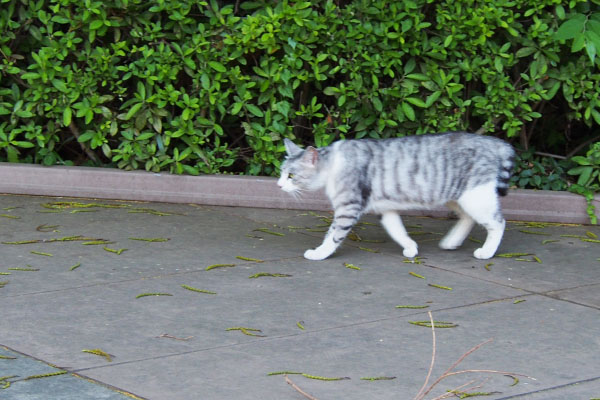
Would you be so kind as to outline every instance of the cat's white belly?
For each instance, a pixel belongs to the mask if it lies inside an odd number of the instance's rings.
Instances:
[[[438,206],[443,206],[445,203],[431,203],[409,202],[401,202],[397,201],[380,199],[381,200],[372,200],[368,203],[366,208],[366,212],[372,212],[376,214],[382,214],[389,211],[416,210],[428,210]]]

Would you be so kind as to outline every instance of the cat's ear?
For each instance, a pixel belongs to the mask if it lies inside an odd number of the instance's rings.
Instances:
[[[317,165],[318,159],[318,153],[317,149],[311,146],[307,147],[302,157],[302,161],[306,164],[310,166],[314,167]]]
[[[284,143],[288,156],[293,156],[303,151],[300,147],[290,140],[286,138],[285,137],[284,142]]]

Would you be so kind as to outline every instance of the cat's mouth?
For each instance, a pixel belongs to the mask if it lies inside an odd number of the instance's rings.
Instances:
[[[288,185],[284,185],[279,187],[285,192],[292,193],[296,192],[299,190],[296,188]]]
[[[296,198],[300,197],[301,190],[296,186],[287,180],[281,182],[278,181],[278,186],[279,186],[281,190],[292,195]]]

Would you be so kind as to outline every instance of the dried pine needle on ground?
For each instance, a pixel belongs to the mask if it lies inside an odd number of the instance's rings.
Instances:
[[[104,358],[109,362],[112,362],[112,356],[104,351],[98,348],[94,349],[83,349],[82,352],[83,352],[95,355],[100,356]]]

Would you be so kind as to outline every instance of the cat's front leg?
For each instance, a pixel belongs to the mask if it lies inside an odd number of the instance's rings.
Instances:
[[[334,219],[321,245],[314,249],[305,250],[304,256],[306,259],[313,260],[321,260],[325,259],[335,252],[335,251],[346,237],[351,230],[354,224],[358,221],[360,214],[356,215],[340,212],[336,212]]]
[[[323,243],[318,247],[314,249],[310,249],[306,250],[304,254],[304,258],[311,260],[323,260],[333,254],[338,246],[334,244],[332,240],[330,240],[326,237]]]

